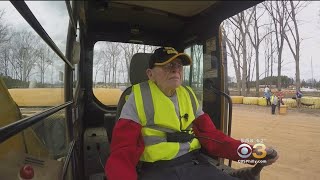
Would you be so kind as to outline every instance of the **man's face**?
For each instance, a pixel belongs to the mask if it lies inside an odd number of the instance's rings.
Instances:
[[[183,65],[181,60],[177,58],[169,63],[161,66],[156,66],[152,69],[148,69],[147,72],[147,74],[150,80],[154,81],[158,86],[161,89],[167,89],[172,90],[178,87],[182,84]]]

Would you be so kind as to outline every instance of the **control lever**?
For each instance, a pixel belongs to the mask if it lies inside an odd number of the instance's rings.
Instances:
[[[258,163],[253,167],[247,167],[236,170],[234,172],[230,173],[231,176],[241,178],[239,179],[246,180],[255,180],[259,179],[260,173],[263,168],[266,165],[262,163]],[[277,152],[273,149],[270,150],[272,150],[264,159],[266,160],[275,158],[277,156]]]
[[[225,92],[221,91],[213,86],[213,82],[210,80],[206,79],[204,83],[204,87],[209,90],[210,90],[216,94],[222,96],[227,100],[228,104],[228,127],[227,132],[228,136],[231,136],[232,117],[232,101],[231,97],[227,94]],[[231,167],[232,165],[232,161],[230,158],[229,161],[228,166]]]

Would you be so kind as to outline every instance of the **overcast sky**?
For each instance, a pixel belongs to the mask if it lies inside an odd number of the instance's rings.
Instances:
[[[311,66],[311,59],[312,57],[313,69],[313,77],[318,80],[320,80],[320,35],[319,31],[320,27],[320,14],[319,16],[320,5],[320,1],[314,1],[306,8],[299,13],[298,18],[301,21],[299,26],[300,36],[303,40],[301,47],[301,61],[300,63],[301,79],[311,79],[312,75]],[[65,3],[65,1],[27,1],[27,4],[49,35],[61,50],[65,54],[65,43],[67,34],[68,22],[68,15]],[[32,29],[14,8],[9,1],[0,1],[0,9],[6,9],[6,23],[20,29]],[[286,75],[293,78],[295,77],[295,65],[293,57],[287,45],[285,45],[283,54],[284,64],[286,64],[282,71],[282,75]],[[234,77],[235,75],[231,60],[229,57],[228,70],[228,75]],[[264,72],[264,59],[261,59],[260,64],[260,72]],[[273,67],[275,76],[277,72],[277,67]],[[263,47],[259,52],[264,52]]]
[[[65,1],[26,1],[27,5],[41,24],[48,34],[61,50],[65,54],[65,44],[67,35],[68,21],[68,15],[65,3]],[[5,19],[7,23],[16,29],[24,29],[33,30],[30,26],[23,18],[13,6],[9,1],[0,1],[0,5],[1,9],[5,9],[6,13]]]

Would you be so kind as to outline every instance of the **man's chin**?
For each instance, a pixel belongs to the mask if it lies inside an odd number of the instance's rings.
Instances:
[[[175,82],[171,82],[171,87],[175,89],[179,87],[180,85],[181,87],[181,81],[177,81]]]

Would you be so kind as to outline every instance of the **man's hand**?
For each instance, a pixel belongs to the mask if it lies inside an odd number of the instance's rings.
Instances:
[[[253,152],[259,154],[259,156],[265,154],[266,152],[266,157],[265,157],[262,159],[267,161],[267,163],[260,164],[262,163],[257,164],[253,167],[248,167],[242,168],[235,170],[230,173],[231,176],[240,178],[241,179],[257,179],[263,167],[266,166],[273,164],[279,157],[279,156],[276,151],[272,148],[266,148],[262,151],[259,151],[259,149],[253,149]],[[259,160],[261,160],[260,158]]]
[[[270,146],[268,149],[268,146],[265,150],[267,153],[265,160],[266,158],[267,162],[265,165],[266,166],[270,165],[277,161],[277,160],[279,157],[278,153],[272,148]]]

